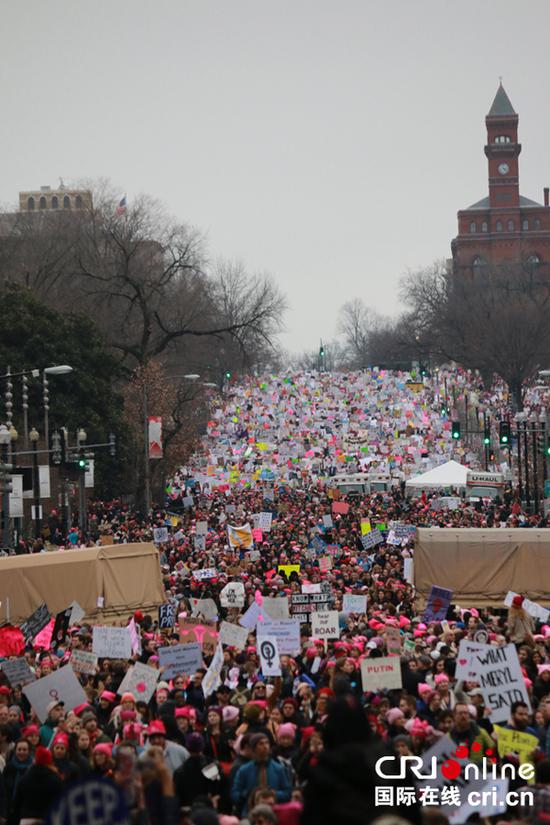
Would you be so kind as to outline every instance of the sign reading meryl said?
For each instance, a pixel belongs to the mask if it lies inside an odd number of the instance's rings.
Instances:
[[[510,716],[510,709],[513,702],[522,701],[526,703],[531,713],[530,701],[515,646],[510,644],[500,647],[483,644],[483,650],[475,653],[473,657],[478,680],[487,706],[491,712],[491,719],[492,723],[506,722]]]

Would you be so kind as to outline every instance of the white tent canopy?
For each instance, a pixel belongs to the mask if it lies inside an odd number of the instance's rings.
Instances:
[[[466,485],[469,468],[453,460],[451,460],[422,474],[412,478],[406,482],[406,488],[417,490],[425,490],[449,488],[461,489],[465,489]]]

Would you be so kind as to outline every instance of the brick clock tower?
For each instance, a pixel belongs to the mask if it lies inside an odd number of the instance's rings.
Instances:
[[[544,189],[544,206],[519,194],[519,156],[522,148],[518,140],[518,117],[501,83],[486,119],[487,139],[485,151],[488,161],[488,196],[465,209],[458,212],[458,236],[452,241],[453,269],[456,273],[471,274],[480,266],[495,267],[521,263],[536,264],[550,262],[550,212],[548,187]]]

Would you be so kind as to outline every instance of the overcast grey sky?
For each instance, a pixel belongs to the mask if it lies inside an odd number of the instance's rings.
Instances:
[[[290,349],[314,348],[334,335],[338,307],[356,295],[383,313],[397,313],[397,282],[404,272],[450,255],[450,240],[456,232],[456,211],[483,197],[487,190],[484,119],[497,88],[499,74],[520,118],[522,194],[541,201],[543,185],[550,185],[550,100],[546,91],[550,74],[550,3],[546,0],[484,2],[433,0],[146,0],[29,0],[2,4],[0,23],[0,78],[2,92],[0,202],[15,203],[18,191],[85,177],[110,177],[127,197],[146,191],[163,200],[174,215],[206,231],[211,255],[242,258],[251,270],[271,272],[291,302],[283,344]]]

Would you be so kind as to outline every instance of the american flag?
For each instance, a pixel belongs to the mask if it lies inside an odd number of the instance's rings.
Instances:
[[[126,211],[126,194],[120,201],[116,209],[115,213],[117,217],[119,217],[123,215]]]

